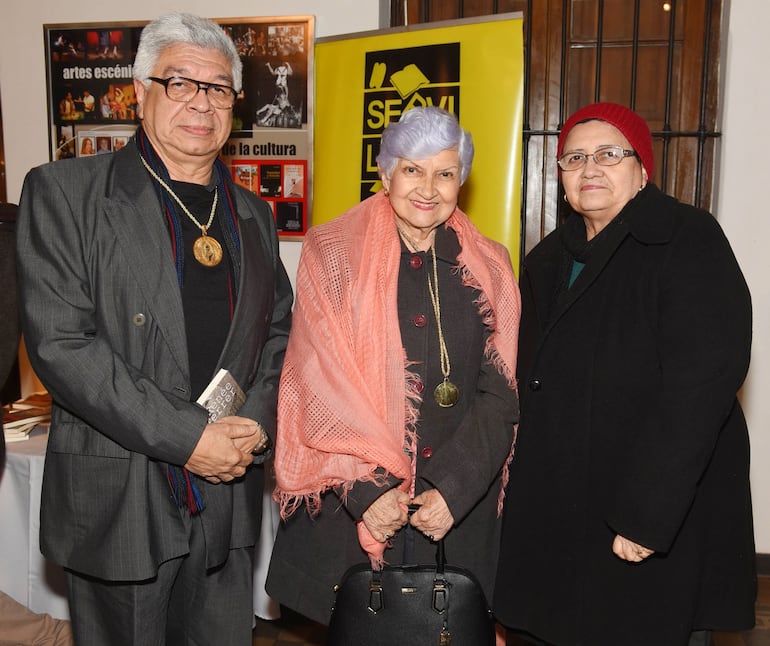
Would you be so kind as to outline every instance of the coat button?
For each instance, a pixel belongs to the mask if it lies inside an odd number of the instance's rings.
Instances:
[[[422,258],[418,255],[412,255],[409,261],[410,267],[414,269],[420,269],[423,264]]]
[[[425,459],[430,459],[428,458],[432,457],[433,452],[432,447],[428,446],[427,446],[423,448],[422,448],[420,452],[421,457]]]
[[[416,327],[421,328],[425,326],[427,322],[426,316],[423,314],[418,314],[413,317],[413,323]]]
[[[534,379],[529,382],[529,389],[532,391],[537,391],[541,390],[542,386],[541,381],[536,379]]]
[[[133,315],[132,320],[133,325],[139,327],[144,326],[146,322],[146,316],[142,313],[137,313]]]

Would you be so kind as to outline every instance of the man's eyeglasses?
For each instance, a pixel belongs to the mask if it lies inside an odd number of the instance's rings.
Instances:
[[[173,101],[182,102],[190,102],[201,89],[205,92],[212,107],[219,109],[229,109],[233,107],[237,94],[234,88],[226,85],[205,82],[178,76],[174,76],[164,79],[153,77],[148,77],[149,80],[164,86],[167,97]]]
[[[558,158],[557,162],[562,171],[574,171],[582,168],[587,164],[588,158],[592,158],[597,165],[604,166],[613,166],[618,164],[626,157],[636,156],[636,151],[624,149],[622,146],[603,146],[596,149],[593,153],[589,154],[580,152],[567,152]]]

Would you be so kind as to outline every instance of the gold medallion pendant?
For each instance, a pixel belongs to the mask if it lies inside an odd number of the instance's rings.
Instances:
[[[459,390],[456,385],[447,379],[446,379],[436,387],[434,391],[434,397],[439,406],[448,408],[454,406],[457,402],[459,398]]]
[[[208,220],[205,225],[198,221],[188,208],[165,181],[156,173],[141,154],[140,159],[148,172],[169,194],[187,216],[201,231],[201,236],[194,241],[193,248],[193,255],[197,262],[206,267],[213,267],[218,265],[223,257],[223,249],[217,240],[207,235],[207,231],[211,225],[215,216],[218,199],[218,186],[215,187],[213,198]]]
[[[196,260],[202,265],[208,267],[212,267],[216,266],[221,262],[223,255],[222,247],[216,239],[207,235],[204,229],[203,235],[195,240],[193,247],[193,253]]]

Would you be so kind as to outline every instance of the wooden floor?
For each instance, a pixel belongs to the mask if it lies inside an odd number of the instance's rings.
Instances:
[[[756,624],[753,630],[740,633],[719,633],[715,635],[714,646],[770,646],[770,577],[763,576],[759,577],[758,594],[756,606]]]
[[[266,621],[258,619],[253,638],[253,646],[325,646],[325,632],[322,626],[304,620],[295,614],[286,612],[280,620]],[[756,625],[753,630],[740,633],[718,633],[714,635],[713,646],[770,646],[770,577],[760,577],[756,613]]]

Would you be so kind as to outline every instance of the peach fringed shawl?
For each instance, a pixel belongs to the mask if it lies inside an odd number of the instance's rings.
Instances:
[[[381,191],[328,223],[311,228],[305,237],[297,276],[297,300],[280,384],[278,404],[278,431],[275,454],[276,494],[284,519],[305,503],[311,515],[320,509],[322,494],[334,486],[344,496],[356,481],[383,482],[383,471],[402,480],[400,488],[409,493],[413,484],[413,464],[404,449],[414,442],[418,398],[409,387],[410,375],[401,339],[397,309],[397,288],[400,258],[400,242],[389,200]],[[514,389],[520,298],[506,248],[484,237],[458,208],[445,224],[456,232],[462,250],[458,258],[463,283],[481,290],[478,309],[490,332],[485,353]],[[370,535],[363,522],[358,523],[359,542],[375,564],[381,562],[385,546]]]

